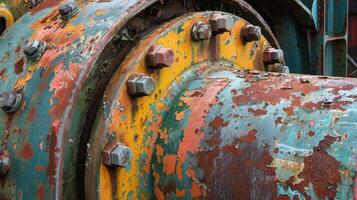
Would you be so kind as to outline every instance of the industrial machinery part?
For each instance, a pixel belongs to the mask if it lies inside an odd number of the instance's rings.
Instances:
[[[344,1],[276,1],[273,7],[271,1],[215,0],[195,1],[117,0],[101,1],[60,1],[46,0],[25,14],[14,15],[15,23],[2,34],[0,42],[0,103],[2,110],[0,114],[0,197],[6,199],[197,199],[356,199],[357,137],[356,115],[357,81],[353,79],[289,74],[281,72],[330,72],[333,63],[338,67],[332,72],[342,72],[345,46],[333,42],[344,42],[346,30],[341,29],[345,12]],[[301,37],[301,23],[305,29],[305,36]],[[334,57],[322,57],[329,53],[338,55]],[[6,6],[15,2],[4,0]],[[334,33],[342,35],[333,39]],[[24,14],[29,7],[20,11]],[[15,1],[19,4],[27,1]]]

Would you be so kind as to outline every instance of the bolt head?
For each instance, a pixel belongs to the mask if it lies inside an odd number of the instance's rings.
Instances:
[[[68,3],[60,5],[59,9],[59,13],[60,13],[62,19],[69,19],[75,15],[78,11],[78,9],[79,9],[77,4],[73,2],[69,2],[71,3]]]
[[[5,176],[9,173],[11,166],[9,155],[7,151],[1,151],[0,154],[0,175],[1,177]]]
[[[241,34],[241,38],[244,43],[246,43],[260,40],[262,34],[261,32],[261,28],[259,26],[247,25],[246,26],[242,28]]]
[[[131,163],[132,157],[132,153],[133,155],[131,148],[127,147],[128,146],[121,145],[119,144],[111,153],[111,161],[112,166],[121,167],[126,167]]]
[[[26,43],[24,49],[23,53],[24,53],[26,57],[32,59],[32,58],[36,58],[40,57],[43,53],[45,48],[45,44],[42,41],[34,40]]]
[[[233,17],[228,15],[214,15],[210,20],[211,27],[213,32],[219,34],[227,32],[229,32],[233,29],[234,23]]]
[[[279,49],[277,49],[269,47],[269,48],[266,49],[263,54],[263,59],[264,63],[268,64],[283,63],[284,63],[284,54],[283,50]]]
[[[143,75],[132,75],[129,79],[127,83],[128,93],[133,96],[140,97],[145,96],[149,96],[154,92],[155,88],[155,81],[151,77]]]
[[[112,164],[111,156],[111,152],[117,147],[117,143],[112,141],[113,142],[109,142],[105,147],[102,152],[102,160],[104,165],[111,166]]]
[[[197,22],[193,25],[192,30],[192,35],[193,39],[197,41],[202,40],[207,40],[211,38],[212,34],[212,30],[210,25],[203,22]]]
[[[0,95],[0,107],[4,112],[9,113],[13,113],[17,111],[20,106],[22,99],[22,95],[15,92],[5,92]]]
[[[161,69],[165,67],[169,67],[173,64],[174,60],[174,53],[172,49],[163,47],[164,46],[156,45],[154,46],[153,46],[149,49],[147,54],[146,59],[147,66],[153,69]]]

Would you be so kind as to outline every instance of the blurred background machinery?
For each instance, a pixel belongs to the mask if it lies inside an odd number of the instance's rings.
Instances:
[[[356,2],[344,0],[145,0],[83,0],[79,1],[35,0],[0,0],[0,199],[357,199],[357,122],[357,80],[350,78],[356,76]]]

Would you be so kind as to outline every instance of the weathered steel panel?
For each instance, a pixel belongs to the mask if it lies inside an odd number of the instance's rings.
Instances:
[[[0,133],[2,148],[9,151],[12,167],[9,173],[2,181],[0,193],[3,198],[33,198],[46,199],[60,198],[67,195],[71,199],[75,193],[75,179],[76,159],[82,124],[89,107],[90,87],[96,87],[102,77],[98,73],[98,69],[103,66],[95,64],[107,44],[128,19],[151,1],[138,1],[130,0],[126,1],[115,0],[108,2],[103,1],[95,2],[79,2],[79,13],[67,21],[62,20],[58,11],[59,1],[48,1],[25,15],[14,24],[2,37],[0,41],[0,63],[0,93],[12,91],[22,93],[24,98],[19,111],[11,115],[0,112]],[[43,41],[47,44],[45,52],[38,60],[27,59],[23,53],[26,41],[37,40]]]

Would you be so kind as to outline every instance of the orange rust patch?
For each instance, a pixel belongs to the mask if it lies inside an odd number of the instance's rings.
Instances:
[[[289,116],[295,115],[294,114],[294,112],[295,108],[293,107],[288,107],[283,109],[285,113]]]
[[[249,112],[253,114],[255,116],[262,116],[267,114],[267,110],[263,109],[255,109],[249,108],[248,111]]]
[[[224,119],[218,116],[214,119],[214,120],[210,122],[209,126],[213,129],[217,129],[219,128],[226,127],[228,126],[228,122],[225,122]]]
[[[193,182],[192,181],[192,186],[191,190],[192,194],[192,198],[199,198],[203,196],[202,190],[201,189],[199,185],[197,184],[199,183]]]
[[[38,199],[43,200],[44,200],[44,186],[41,184],[40,184],[37,189],[36,196],[37,194]]]
[[[256,141],[257,137],[256,138],[257,131],[255,128],[254,130],[250,130],[247,135],[240,137],[239,140],[241,142],[252,143]]]
[[[24,58],[23,57],[17,61],[15,65],[15,69],[14,70],[16,74],[21,74],[23,71],[24,62]]]
[[[182,97],[182,101],[187,104],[188,108],[195,114],[190,115],[187,125],[184,130],[184,136],[183,141],[179,145],[178,154],[178,163],[177,168],[178,177],[180,180],[183,178],[182,165],[186,158],[186,153],[188,152],[195,153],[199,151],[199,145],[200,141],[204,138],[204,133],[202,129],[205,123],[205,117],[207,112],[211,106],[217,103],[217,99],[216,96],[229,82],[225,80],[217,80],[213,83],[208,83],[206,88],[201,88],[207,92],[202,93],[197,90],[186,94],[185,93],[186,97]]]
[[[22,155],[20,156],[26,160],[28,160],[32,159],[34,154],[33,155],[33,150],[31,144],[27,142],[24,143],[26,144],[24,144],[20,154]]]
[[[49,164],[46,171],[48,176],[49,176],[49,185],[51,186],[51,190],[54,190],[55,186],[56,178],[55,179],[56,172],[57,160],[56,156],[57,148],[56,149],[57,143],[57,136],[60,126],[60,122],[59,120],[55,120],[53,123],[53,128],[52,126],[51,131],[49,137]]]
[[[304,194],[305,188],[310,184],[312,184],[314,191],[320,199],[334,199],[336,195],[337,191],[337,186],[341,181],[341,176],[339,172],[339,167],[340,163],[333,157],[329,155],[326,151],[338,138],[328,135],[319,143],[318,147],[315,147],[312,155],[304,158],[304,169],[299,175],[299,177],[304,178],[302,182],[296,185],[293,184],[293,181],[290,177],[289,182],[292,187],[292,189],[300,191]]]
[[[40,165],[36,165],[35,168],[35,169],[37,172],[41,172],[46,170],[46,167]]]
[[[308,94],[315,91],[318,91],[321,87],[310,84],[301,84],[297,78],[290,77],[286,77],[292,79],[283,83],[278,83],[274,76],[268,76],[266,80],[263,80],[250,82],[251,86],[242,90],[242,94],[238,96],[233,96],[233,102],[237,105],[243,104],[244,105],[250,103],[250,102],[259,103],[265,102],[274,105],[278,104],[282,100],[287,100],[292,99],[292,105],[295,106],[300,105],[300,97],[296,96],[296,93],[301,93]],[[248,75],[247,78],[252,79],[252,75]],[[292,88],[290,89],[283,89],[285,88]]]
[[[4,70],[3,68],[0,72],[0,80],[4,80],[2,81],[6,80],[6,75],[5,77],[6,71],[6,67]]]
[[[311,138],[312,137],[315,135],[315,132],[313,131],[309,131],[308,134]]]
[[[183,198],[185,196],[186,190],[185,189],[181,190],[176,189],[176,196],[180,198]]]
[[[177,160],[177,156],[175,155],[167,155],[163,158],[163,162],[164,166],[163,171],[165,174],[170,175],[174,173],[175,171],[176,164]]]
[[[30,123],[34,121],[36,117],[36,111],[37,113],[36,107],[32,107],[31,109],[30,107],[29,113],[27,117],[27,122]]]
[[[157,187],[156,186],[154,191],[155,193],[155,197],[159,200],[164,200],[165,198],[165,197],[162,191]]]
[[[185,115],[185,112],[187,111],[181,111],[183,112],[178,112],[174,113],[176,114],[176,120],[180,121],[184,119]]]

